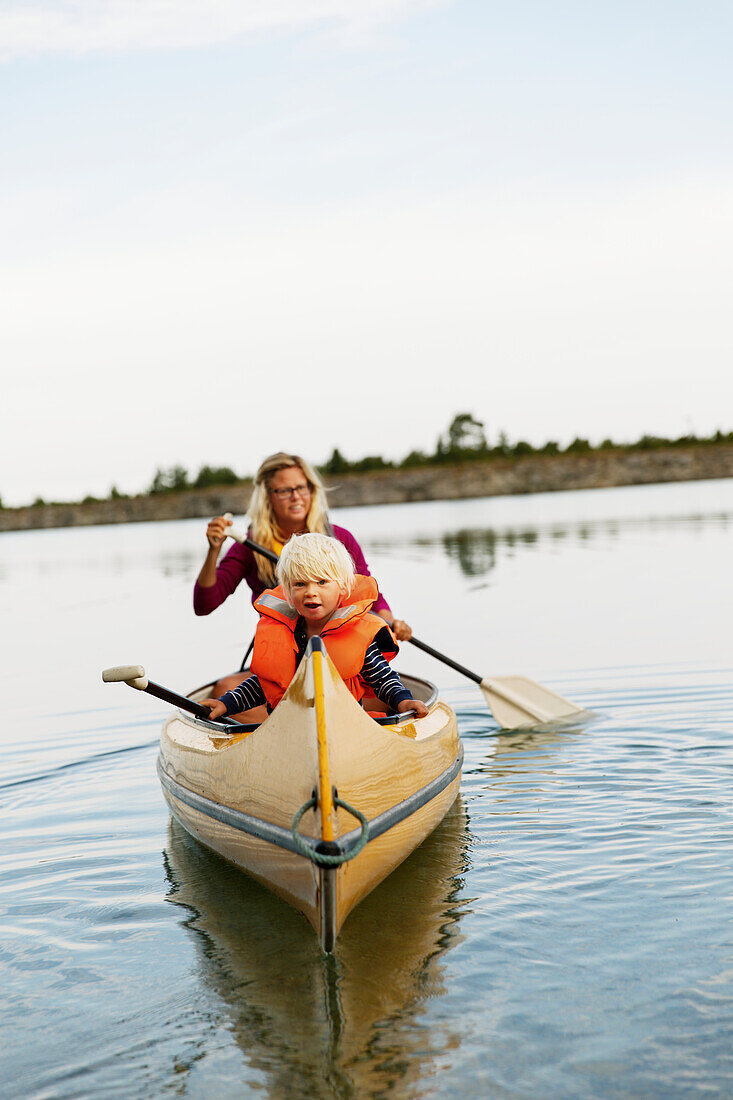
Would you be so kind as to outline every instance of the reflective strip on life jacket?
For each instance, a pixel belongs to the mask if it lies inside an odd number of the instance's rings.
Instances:
[[[267,590],[257,599],[256,604],[273,611],[281,615],[296,623],[298,618],[298,613],[294,607],[287,601],[279,598],[274,594],[274,590]]]
[[[352,615],[358,610],[358,604],[353,604],[338,609],[335,611],[329,620],[329,624],[338,621],[342,621],[349,618]]]

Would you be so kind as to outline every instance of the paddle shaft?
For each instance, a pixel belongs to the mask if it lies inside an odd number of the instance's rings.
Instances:
[[[476,673],[469,670],[449,657],[431,647],[431,646],[421,641],[412,635],[409,641],[415,646],[468,678],[477,684],[482,684],[483,678]]]
[[[242,540],[244,545],[275,563],[279,562],[279,556],[273,551],[261,546],[248,537],[246,537]]]
[[[198,717],[204,719],[208,720],[210,715],[208,708],[204,707],[192,700],[182,696],[152,681],[148,681],[147,685],[143,690],[161,700],[188,711]]]
[[[203,720],[211,721],[209,709],[190,699],[182,696],[152,681],[148,681],[147,685],[143,690],[161,700],[172,704],[180,709],[186,710]],[[230,728],[235,728],[240,724],[223,719],[217,719]]]

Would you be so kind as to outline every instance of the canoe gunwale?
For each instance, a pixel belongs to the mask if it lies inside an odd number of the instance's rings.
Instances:
[[[185,787],[166,773],[160,754],[156,763],[159,779],[164,789],[177,800],[205,815],[229,827],[268,842],[301,857],[306,858],[296,845],[290,830],[215,801]],[[387,832],[428,804],[448,787],[460,775],[464,756],[463,745],[459,742],[459,753],[445,770],[426,784],[368,822],[368,843]],[[349,858],[349,854],[358,844],[363,834],[360,826],[329,843],[329,852]],[[317,847],[322,844],[321,839],[300,834],[300,839],[313,853],[309,858],[318,866],[324,867],[319,858]]]

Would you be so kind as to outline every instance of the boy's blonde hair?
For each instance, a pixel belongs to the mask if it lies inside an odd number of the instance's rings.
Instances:
[[[284,547],[276,567],[277,576],[289,598],[292,584],[296,581],[328,579],[338,582],[344,596],[349,594],[353,586],[355,571],[353,560],[343,544],[336,539],[319,533],[307,533],[292,536]]]

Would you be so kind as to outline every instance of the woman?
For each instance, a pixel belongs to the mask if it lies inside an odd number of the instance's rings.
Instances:
[[[299,456],[278,452],[264,460],[255,477],[254,488],[248,511],[251,521],[249,533],[253,541],[279,554],[292,535],[307,532],[318,532],[331,535],[340,541],[351,554],[357,574],[369,576],[370,572],[359,544],[348,530],[330,523],[327,512],[326,491],[317,473]],[[252,603],[265,589],[277,586],[274,563],[241,544],[233,543],[221,563],[217,563],[230,521],[219,515],[209,522],[206,532],[209,548],[194,589],[194,610],[197,615],[209,614],[232,594],[242,580],[246,581],[251,591]],[[381,592],[372,609],[389,623],[397,639],[404,642],[410,639],[412,631],[406,621],[395,619]]]

